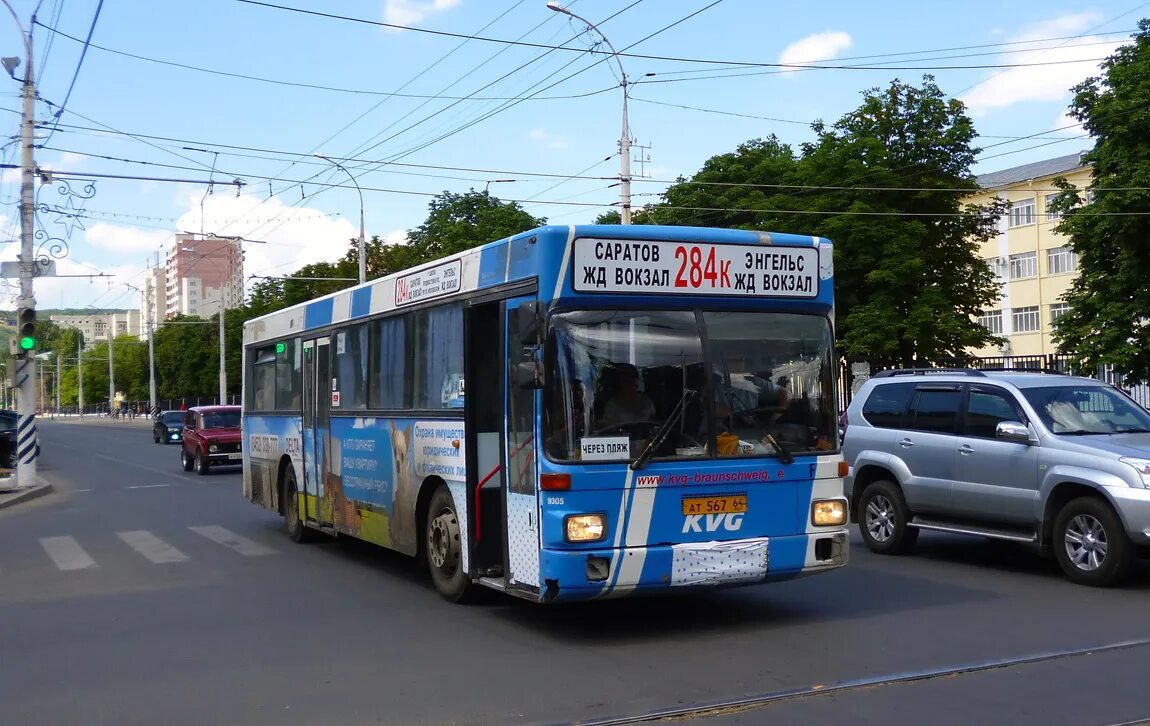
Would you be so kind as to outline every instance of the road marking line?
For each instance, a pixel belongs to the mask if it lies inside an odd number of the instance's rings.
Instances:
[[[99,567],[96,563],[84,550],[73,537],[67,536],[41,538],[39,541],[42,546],[57,568],[63,571],[69,571]]]
[[[242,555],[249,556],[259,556],[275,554],[276,550],[247,538],[241,536],[221,526],[211,525],[207,526],[192,526],[188,528],[208,539],[231,549]]]
[[[189,559],[184,553],[147,531],[132,531],[116,532],[117,536],[133,549],[153,563],[161,564],[185,561]]]
[[[124,487],[127,489],[137,489],[160,488],[173,486],[170,484],[150,484],[148,485],[131,485]]]
[[[77,489],[71,490],[74,492],[90,492],[94,490],[90,488],[84,488],[82,489]]]
[[[136,463],[119,458],[102,454],[95,454],[96,457],[114,462],[119,465],[125,465],[133,467],[163,476],[172,479],[180,479],[176,473]]]

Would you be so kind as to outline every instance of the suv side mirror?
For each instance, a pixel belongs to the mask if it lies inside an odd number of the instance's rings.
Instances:
[[[537,345],[543,328],[544,308],[542,301],[525,301],[519,304],[518,309],[517,322],[519,342],[524,345]]]
[[[996,439],[1029,445],[1034,443],[1029,429],[1025,424],[1015,421],[1000,421],[996,427]]]

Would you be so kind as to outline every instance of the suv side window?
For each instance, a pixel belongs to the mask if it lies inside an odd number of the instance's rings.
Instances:
[[[963,396],[962,386],[929,385],[917,387],[908,414],[906,428],[921,431],[943,433],[954,433]]]
[[[1023,421],[1024,419],[1013,398],[1006,391],[997,388],[980,387],[971,389],[965,416],[965,435],[988,438],[995,438],[997,424],[1003,421]]]
[[[185,427],[191,430],[195,430],[196,426],[195,423],[196,414],[192,412],[188,412],[186,415]]]
[[[901,426],[903,416],[914,389],[914,383],[894,383],[875,386],[862,407],[862,416],[873,426],[879,428],[897,428]]]

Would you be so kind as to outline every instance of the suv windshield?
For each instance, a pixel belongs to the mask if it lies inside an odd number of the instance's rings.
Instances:
[[[1150,432],[1150,414],[1116,390],[1108,387],[1093,385],[1026,388],[1022,390],[1024,396],[1035,409],[1043,423],[1052,433],[1070,435],[1109,434]]]
[[[829,321],[822,316],[785,313],[665,311],[610,311],[567,312],[553,315],[547,349],[546,444],[549,455],[556,460],[609,461],[631,460],[641,455],[665,424],[670,430],[654,457],[778,456],[778,443],[788,454],[830,450],[836,448],[836,424],[833,397],[832,359],[833,345]],[[672,415],[683,401],[681,414]]]
[[[229,411],[227,412],[208,412],[203,415],[203,423],[205,429],[216,428],[240,428],[240,413],[237,411],[233,412]]]

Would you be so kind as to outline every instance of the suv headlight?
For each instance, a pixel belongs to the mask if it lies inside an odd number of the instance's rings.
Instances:
[[[1144,486],[1150,488],[1150,459],[1123,457],[1120,461],[1134,468],[1139,474]]]
[[[219,446],[215,444],[211,444],[208,448],[209,452],[214,453],[218,452],[219,450]]]

